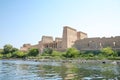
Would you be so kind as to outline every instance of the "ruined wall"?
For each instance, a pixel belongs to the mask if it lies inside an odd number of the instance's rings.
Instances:
[[[30,50],[31,44],[23,44],[23,46],[19,49],[22,51],[28,51],[29,48]]]
[[[57,38],[59,37],[55,38],[55,41],[52,40],[54,39],[50,36],[43,36],[41,40],[40,42],[39,40],[39,45],[38,46],[39,52],[43,52],[44,48],[51,48],[55,50],[56,50],[62,47],[61,42],[62,42],[62,38]]]
[[[63,35],[62,44],[62,48],[65,49],[72,47],[72,46],[77,39],[77,31],[74,29],[67,26],[65,26],[63,30]]]
[[[38,43],[38,47],[39,53],[42,53],[44,48],[42,41],[39,41]]]
[[[77,40],[74,45],[74,47],[75,47],[80,50],[99,50],[106,47],[112,47],[114,49],[119,50],[120,48],[120,37],[112,37],[110,38],[86,38],[82,40]]]
[[[40,53],[42,53],[44,49],[45,48],[50,46],[46,44],[54,43],[53,42],[53,37],[51,36],[42,36],[41,42],[40,40],[38,43],[38,48]]]
[[[53,42],[53,37],[51,36],[42,36],[42,41],[41,39],[42,43],[49,43]]]
[[[37,48],[38,50],[39,46],[38,44],[34,45],[33,45],[29,48]]]
[[[38,44],[34,45],[28,44],[23,44],[23,46],[19,49],[22,51],[27,51],[32,48],[37,48],[38,50],[39,46]]]
[[[62,38],[60,38],[56,37],[55,40],[55,42],[61,42],[62,40]]]
[[[31,44],[23,44],[23,47],[31,47]]]
[[[82,39],[87,38],[87,34],[83,32],[79,31],[78,33],[77,31],[77,40],[78,40]]]
[[[56,46],[56,50],[60,50],[62,47],[62,38],[57,38],[59,37],[55,38]]]

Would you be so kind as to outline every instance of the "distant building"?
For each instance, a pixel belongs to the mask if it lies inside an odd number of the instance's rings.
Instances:
[[[38,48],[40,52],[42,52],[44,48],[51,48],[58,51],[63,51],[67,49],[68,48],[74,47],[78,49],[79,50],[100,50],[102,48],[109,47],[107,46],[114,48],[112,49],[120,50],[120,36],[113,37],[109,38],[98,38],[100,37],[96,38],[88,38],[87,33],[82,32],[67,26],[64,26],[63,31],[63,33],[62,38],[58,38],[57,36],[54,41],[52,36],[42,36],[42,37],[41,41],[37,42],[39,43],[35,45],[27,44],[25,44],[19,49],[23,51],[28,51],[28,49],[33,48]]]

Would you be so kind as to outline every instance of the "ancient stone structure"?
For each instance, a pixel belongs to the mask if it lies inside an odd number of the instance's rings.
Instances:
[[[39,47],[38,43],[37,45],[26,44],[22,44],[24,45],[19,49],[22,51],[27,51],[32,48],[38,48]]]
[[[80,50],[99,50],[106,47],[110,47],[116,50],[120,50],[120,36],[115,36],[117,37],[104,38],[106,37],[101,38],[97,37],[99,38],[86,38],[81,40],[77,40],[74,45],[74,47],[75,47]]]
[[[67,48],[74,47],[78,49],[79,50],[100,50],[101,48],[108,47],[112,47],[113,49],[120,50],[120,36],[108,38],[98,38],[100,37],[96,38],[88,38],[86,33],[79,31],[77,31],[77,30],[67,26],[64,26],[63,31],[63,33],[62,38],[58,38],[57,36],[54,41],[52,36],[42,36],[42,37],[41,41],[37,42],[39,43],[35,45],[25,44],[20,48],[20,50],[25,51],[26,51],[31,48],[38,48],[40,53],[42,52],[44,48],[51,48],[58,51],[63,51],[67,49]]]

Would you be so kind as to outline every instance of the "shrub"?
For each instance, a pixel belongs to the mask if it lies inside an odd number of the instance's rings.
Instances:
[[[0,58],[3,58],[3,54],[0,54]]]
[[[120,56],[120,51],[117,51],[118,56]]]
[[[70,58],[74,58],[79,56],[80,52],[75,48],[68,48],[66,52],[66,54],[64,54],[65,57]]]
[[[9,53],[4,56],[7,58],[11,58],[13,56],[11,55],[13,54]]]
[[[104,47],[101,51],[102,54],[107,57],[110,56],[117,56],[117,53],[116,52],[111,49],[113,48],[107,47],[105,49]]]
[[[3,52],[3,49],[0,49],[0,54],[4,53]]]
[[[26,57],[27,54],[24,52],[20,51],[16,51],[14,54],[14,57],[22,58]]]
[[[53,51],[51,55],[51,56],[55,57],[53,56],[59,56],[59,58],[62,54],[62,52],[54,51]]]
[[[39,54],[39,50],[35,48],[33,48],[29,50],[28,55],[31,56],[37,56]]]
[[[94,57],[94,54],[92,53],[88,53],[88,57]]]

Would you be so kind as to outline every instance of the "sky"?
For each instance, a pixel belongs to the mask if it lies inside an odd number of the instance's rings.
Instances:
[[[57,37],[62,37],[63,27],[64,26],[69,26],[76,29],[77,31],[81,31],[87,33],[88,35],[88,37],[103,37],[120,36],[120,0],[0,0],[0,48],[3,48],[4,45],[9,44],[13,45],[15,47],[19,48],[25,43],[29,43],[33,45],[38,43],[43,35]]]

